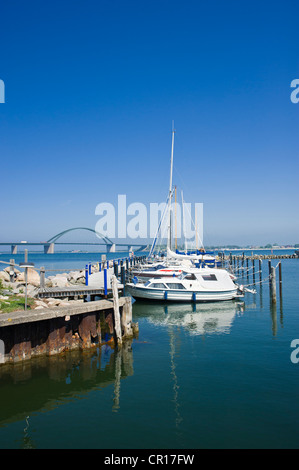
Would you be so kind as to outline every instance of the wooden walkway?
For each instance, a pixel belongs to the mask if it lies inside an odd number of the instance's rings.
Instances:
[[[97,288],[92,286],[71,286],[62,288],[58,287],[44,288],[39,288],[37,292],[37,298],[75,298],[81,296],[85,297],[89,295],[92,296],[98,296],[105,297],[105,291],[104,287]],[[107,291],[107,295],[112,294],[112,289],[108,287]],[[119,285],[119,291],[123,291],[123,285]]]

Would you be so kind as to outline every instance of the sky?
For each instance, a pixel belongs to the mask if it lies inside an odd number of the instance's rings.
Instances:
[[[299,5],[297,0],[271,1],[171,1],[69,0],[33,1],[14,0],[1,4],[0,51],[0,79],[5,83],[5,103],[0,103],[0,150],[1,172],[0,241],[42,241],[72,227],[95,227],[101,217],[95,211],[100,203],[111,203],[117,212],[118,195],[125,195],[128,206],[138,201],[148,208],[151,203],[162,203],[168,198],[172,121],[175,128],[173,185],[183,192],[185,202],[203,204],[204,245],[223,244],[254,245],[299,243],[298,192],[298,156],[299,104],[291,101],[291,82],[299,77],[299,34],[298,21]],[[73,232],[72,239],[82,240],[90,236],[85,232]]]

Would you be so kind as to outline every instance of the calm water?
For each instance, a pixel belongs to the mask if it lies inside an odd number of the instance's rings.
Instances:
[[[298,420],[299,416],[299,364],[291,361],[291,341],[299,337],[299,297],[298,286],[299,260],[282,260],[283,286],[283,301],[278,300],[276,309],[270,306],[268,282],[257,288],[257,294],[247,294],[243,302],[230,302],[196,305],[167,305],[134,302],[133,307],[133,320],[139,324],[139,337],[118,352],[105,345],[95,351],[83,353],[69,353],[58,357],[35,360],[13,367],[0,368],[0,448],[65,448],[142,449],[259,448],[299,448]],[[60,270],[62,264],[77,263],[75,267],[84,267],[87,259],[75,259],[52,259],[53,267]],[[263,261],[263,279],[268,275],[267,261]],[[48,266],[43,255],[30,255],[31,261],[34,256],[41,256],[41,264]],[[246,276],[241,283],[252,284],[251,270],[249,280]],[[279,261],[271,261],[275,267]]]

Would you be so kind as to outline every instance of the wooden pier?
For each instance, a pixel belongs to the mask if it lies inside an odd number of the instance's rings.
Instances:
[[[77,300],[80,297],[86,300],[87,297],[90,296],[90,300],[95,300],[95,297],[103,297],[108,296],[112,294],[112,289],[108,287],[106,292],[104,288],[97,288],[90,286],[72,286],[64,288],[55,287],[47,288],[42,288],[38,289],[37,296],[39,298],[65,298]],[[123,290],[123,285],[120,285],[120,289]]]
[[[231,252],[227,254],[223,252],[219,252],[218,255],[221,259],[227,260],[231,259],[240,260],[245,259],[252,260],[256,260],[260,259],[262,260],[269,259],[273,260],[278,259],[276,260],[283,259],[299,259],[299,252],[296,252],[292,254],[278,254],[280,255],[268,253],[270,254],[258,254],[258,253],[249,255],[249,256],[244,253],[240,254],[232,254]]]

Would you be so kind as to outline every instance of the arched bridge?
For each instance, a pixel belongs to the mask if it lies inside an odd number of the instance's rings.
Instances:
[[[98,232],[93,229],[84,227],[76,227],[74,228],[68,229],[64,231],[59,233],[48,240],[47,243],[56,243],[58,239],[59,239],[66,234],[73,231],[80,230],[84,230],[92,232],[96,234],[96,236],[97,236],[103,240],[106,245],[113,245],[113,242],[107,237]]]
[[[25,241],[19,242],[14,242],[0,243],[0,245],[11,245],[11,253],[16,255],[18,246],[35,245],[40,245],[44,246],[44,252],[48,254],[54,253],[54,248],[55,244],[64,245],[92,245],[96,246],[101,245],[105,245],[107,248],[107,252],[115,252],[117,247],[125,247],[129,250],[134,247],[134,248],[139,250],[143,250],[148,246],[146,245],[126,243],[120,243],[111,240],[105,236],[93,229],[85,227],[75,227],[63,231],[55,235],[45,242],[29,242]],[[83,230],[87,231],[92,232],[99,238],[99,242],[63,242],[59,241],[61,237],[72,231],[76,231],[79,230]]]

